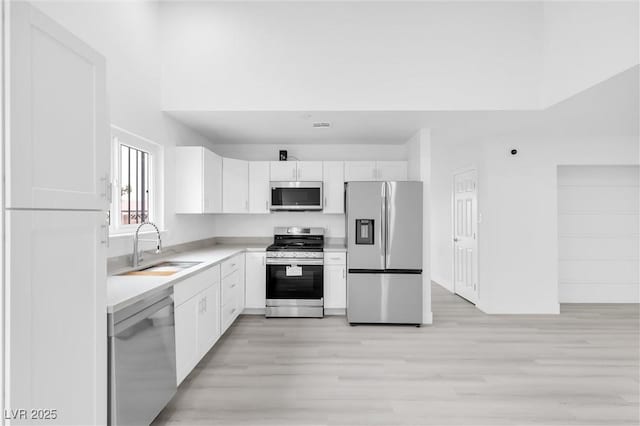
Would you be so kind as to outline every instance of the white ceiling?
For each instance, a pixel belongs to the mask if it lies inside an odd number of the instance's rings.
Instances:
[[[330,144],[334,143],[403,144],[421,128],[429,128],[441,135],[447,135],[449,140],[472,137],[477,134],[492,135],[513,131],[538,132],[562,131],[566,129],[578,130],[587,134],[600,134],[612,137],[616,134],[637,133],[640,110],[640,66],[634,66],[628,70],[547,109],[540,111],[440,112],[392,111],[171,111],[166,112],[211,140],[215,144],[233,143],[250,144]],[[331,128],[313,128],[313,122],[330,122]]]
[[[403,144],[421,128],[471,130],[483,131],[505,126],[513,127],[524,121],[531,120],[533,112],[447,112],[349,111],[316,111],[312,112],[296,111],[172,111],[167,113],[217,143],[273,144],[340,143]],[[328,128],[315,128],[311,125],[315,122],[327,122],[332,125]]]

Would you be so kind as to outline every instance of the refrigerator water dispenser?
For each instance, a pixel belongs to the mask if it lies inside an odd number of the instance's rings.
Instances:
[[[374,219],[356,219],[356,236],[355,243],[358,245],[374,245]]]

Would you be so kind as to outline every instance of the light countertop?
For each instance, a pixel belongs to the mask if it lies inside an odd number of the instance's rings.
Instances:
[[[202,263],[169,276],[134,276],[112,275],[107,278],[107,312],[112,313],[143,299],[152,293],[169,287],[187,278],[240,253],[250,251],[265,251],[266,245],[257,244],[252,246],[230,245],[216,245],[209,248],[188,251],[153,260],[153,264],[163,261],[198,261]]]
[[[338,243],[336,244],[332,243],[328,243],[330,244],[325,244],[323,250],[326,252],[346,252],[347,250],[346,246],[344,244]]]

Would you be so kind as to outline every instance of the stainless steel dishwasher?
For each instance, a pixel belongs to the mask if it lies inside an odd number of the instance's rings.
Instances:
[[[171,288],[154,294],[147,298],[121,310],[108,315],[109,357],[109,424],[114,426],[131,425],[149,425],[176,392],[175,332],[173,290]]]

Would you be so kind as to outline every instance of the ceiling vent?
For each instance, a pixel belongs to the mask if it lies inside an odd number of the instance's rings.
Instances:
[[[312,125],[313,128],[327,128],[331,127],[331,123],[327,122],[314,122]]]

